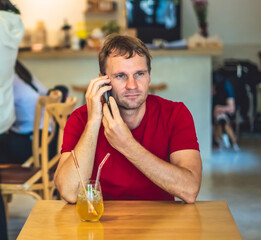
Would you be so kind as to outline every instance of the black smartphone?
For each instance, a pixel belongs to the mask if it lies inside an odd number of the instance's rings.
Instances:
[[[103,96],[104,98],[106,103],[107,103],[109,109],[112,115],[112,113],[111,108],[109,100],[109,98],[111,95],[111,90],[107,91],[103,94]],[[107,74],[105,73],[101,74],[104,76]],[[105,84],[102,86],[108,85],[110,84]]]

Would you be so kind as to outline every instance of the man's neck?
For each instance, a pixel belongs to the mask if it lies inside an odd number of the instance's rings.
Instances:
[[[123,109],[121,108],[120,110],[121,116],[124,122],[126,123],[130,130],[134,129],[139,126],[145,114],[146,108],[146,102],[144,102],[140,108],[132,110]]]

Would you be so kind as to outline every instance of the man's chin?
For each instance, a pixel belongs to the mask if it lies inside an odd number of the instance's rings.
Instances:
[[[120,104],[119,107],[120,108],[127,110],[135,110],[139,108],[141,106],[139,105],[132,105]]]
[[[126,102],[120,102],[122,103],[118,103],[118,106],[123,109],[128,110],[135,110],[140,108],[142,104],[143,103],[131,102],[132,103]]]
[[[127,110],[136,110],[140,108],[146,101],[146,97],[145,97],[140,96],[136,98],[126,98],[126,97],[121,99],[117,98],[114,99],[116,100],[118,107]]]

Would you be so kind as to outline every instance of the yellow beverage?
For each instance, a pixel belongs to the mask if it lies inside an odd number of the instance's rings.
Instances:
[[[86,195],[82,188],[81,190],[80,188],[78,195],[76,207],[78,215],[79,215],[82,221],[98,221],[102,215],[104,210],[103,201],[103,199],[101,191],[97,190],[94,189],[94,185],[88,184],[87,187],[87,198],[86,200]]]

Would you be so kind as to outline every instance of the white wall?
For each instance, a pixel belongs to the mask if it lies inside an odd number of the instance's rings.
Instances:
[[[12,0],[12,3],[16,5],[19,10],[20,10],[22,19],[26,29],[32,30],[35,29],[37,21],[44,21],[47,31],[47,39],[49,46],[54,46],[59,44],[59,40],[62,34],[60,30],[64,23],[64,20],[67,19],[69,24],[73,27],[71,31],[75,32],[76,28],[75,27],[77,23],[85,20],[85,12],[87,5],[87,0],[22,0]],[[118,5],[119,11],[116,12],[115,18],[120,19],[119,20],[119,26],[126,26],[125,16],[124,1],[118,0]],[[94,16],[95,15],[91,14],[90,18],[95,19],[103,18],[108,19],[114,18],[111,14],[106,14]]]
[[[84,12],[86,8],[86,0],[25,0],[12,0],[12,3],[16,5],[20,11],[23,22],[26,28],[27,29],[31,30],[35,29],[37,21],[44,21],[46,27],[48,31],[47,35],[48,39],[48,43],[51,46],[57,45],[59,40],[59,30],[63,26],[64,18],[68,20],[69,24],[74,26],[78,22],[84,20]]]
[[[13,0],[12,2],[18,7],[21,12],[21,15],[24,23],[27,28],[34,28],[36,21],[40,20],[44,20],[49,31],[50,30],[55,30],[60,27],[63,23],[64,18],[68,18],[70,22],[75,22],[83,19],[83,12],[86,7],[86,0],[65,0],[67,1],[61,0]]]
[[[234,58],[249,59],[257,63],[258,60],[257,53],[261,48],[261,0],[209,0],[208,11],[208,22],[210,35],[214,35],[216,34],[223,40],[224,48],[224,55],[214,60],[220,62],[224,58]],[[185,38],[191,36],[198,30],[196,18],[193,8],[191,4],[191,0],[183,0],[183,16],[182,20],[183,24],[183,35]]]
[[[261,43],[261,29],[260,25],[261,21],[261,0],[209,0],[208,11],[208,16],[209,30],[211,35],[218,34],[223,40],[225,44],[254,44]],[[193,34],[197,29],[196,18],[190,0],[183,0],[183,24],[184,36],[187,37]]]

